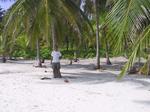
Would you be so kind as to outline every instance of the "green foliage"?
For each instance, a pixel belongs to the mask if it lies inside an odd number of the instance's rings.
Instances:
[[[29,47],[25,48],[23,48],[18,45],[19,46],[14,46],[17,47],[13,50],[12,55],[14,57],[21,57],[25,59],[34,59],[36,56],[36,52],[35,48],[34,50]],[[94,58],[96,55],[96,50],[92,48],[90,48],[86,50],[81,50],[77,51],[77,57],[80,58]],[[69,50],[61,49],[62,57],[64,59],[71,59],[75,58],[75,50]],[[51,57],[51,55],[50,55],[52,51],[47,47],[42,47],[40,51],[40,54],[41,58],[48,59],[52,58]],[[103,49],[100,50],[101,57],[105,57],[105,50]],[[111,52],[110,51],[110,56],[113,56]]]
[[[62,54],[62,58],[67,59],[73,59],[74,54],[74,50],[63,50],[62,48],[61,52]]]
[[[49,48],[48,47],[45,47],[41,48],[40,52],[40,56],[45,59],[50,59],[50,54],[51,52]]]
[[[138,0],[118,0],[115,4],[110,12],[107,17],[107,24],[109,28],[109,32],[107,36],[109,38],[107,38],[112,48],[114,49],[113,52],[117,54],[124,52],[129,52],[127,55],[129,54],[129,60],[124,67],[118,78],[118,79],[122,78],[125,74],[130,68],[134,63],[136,59],[138,56],[139,54],[141,57],[145,57],[149,55],[149,53],[145,54],[144,49],[149,48],[149,46],[150,24],[149,26],[150,20],[149,18],[150,14],[149,10],[150,8],[150,1],[148,0],[142,0],[144,1]]]
[[[37,55],[35,55],[35,50],[31,49],[28,44],[28,40],[26,36],[27,35],[21,35],[23,36],[18,36],[20,37],[16,38],[16,40],[13,45],[10,51],[10,55],[11,53],[13,57],[22,57],[26,59],[33,58]]]
[[[22,49],[18,50],[20,49],[16,50],[12,53],[13,58],[14,57],[21,57],[25,59],[34,59],[35,57],[36,52],[35,54],[35,52],[30,50],[29,48],[28,50]]]
[[[73,50],[63,50],[62,48],[61,52],[64,59],[71,59],[75,58],[75,51],[78,58],[94,58],[96,55],[96,50],[93,48],[87,48],[89,49],[84,50],[86,49],[83,50],[83,49],[77,51]],[[101,56],[104,57],[105,57],[105,51],[106,50],[102,49],[100,51]]]

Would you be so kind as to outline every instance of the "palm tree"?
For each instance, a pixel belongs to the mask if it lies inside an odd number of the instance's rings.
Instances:
[[[97,62],[96,60],[97,64],[96,62],[96,68],[99,69],[100,69],[100,56],[99,52],[100,46],[99,31],[99,18],[98,5],[98,0],[94,0],[95,13],[96,23],[96,58]]]
[[[67,20],[69,24],[67,25],[71,25],[78,34],[78,37],[81,37],[81,31],[79,22],[77,14],[78,16],[79,14],[82,18],[80,19],[85,19],[88,21],[86,17],[83,14],[83,13],[78,6],[76,6],[74,2],[71,0],[24,0],[17,0],[16,2],[8,12],[6,17],[5,18],[5,25],[4,29],[5,31],[3,34],[3,42],[5,42],[8,33],[9,34],[13,35],[14,30],[12,29],[16,29],[16,32],[21,33],[23,32],[28,34],[29,40],[31,44],[35,44],[37,39],[42,38],[48,40],[48,42],[53,44],[53,49],[58,45],[58,41],[63,35],[61,31],[59,31],[59,28],[62,27],[62,23],[61,25],[62,19],[66,19]],[[91,27],[87,21],[86,23],[85,23],[87,27]],[[15,26],[15,28],[10,28],[13,26]],[[14,36],[15,38],[17,37],[15,36]]]
[[[95,21],[95,25],[96,27],[95,32],[96,36],[95,40],[96,50],[96,68],[99,69],[100,67],[100,48],[105,47],[106,51],[106,59],[107,57],[106,63],[109,64],[110,64],[110,62],[108,52],[108,42],[107,42],[105,37],[107,36],[105,36],[106,30],[106,25],[105,25],[103,26],[103,25],[104,23],[102,22],[106,22],[104,20],[106,13],[108,13],[108,8],[107,10],[108,5],[110,7],[113,2],[113,0],[85,0],[84,11],[85,9],[85,14],[91,19]],[[102,36],[102,38],[100,38],[100,33]],[[101,27],[100,29],[100,26],[102,26],[104,27]],[[101,21],[101,23],[98,22]],[[103,41],[105,42],[102,42]],[[106,45],[103,45],[104,44]]]
[[[38,62],[36,66],[37,67],[42,67],[42,64],[40,56],[40,43],[38,38],[37,37],[36,44],[37,55],[36,59],[37,57],[37,62]]]
[[[0,44],[2,44],[2,36],[1,38],[2,35],[2,31],[3,27],[2,20],[5,12],[0,6]],[[2,62],[5,63],[6,61],[6,59],[4,53],[1,54],[3,54],[2,57]],[[2,52],[2,48],[0,48],[0,52]]]
[[[101,38],[102,42],[103,43],[104,43],[105,47],[106,51],[105,49],[106,62],[107,65],[111,65],[111,63],[109,55],[110,47],[108,42],[107,37],[108,30],[107,25],[103,25],[101,29],[102,31],[101,30],[102,34],[102,40]]]
[[[149,43],[145,44],[145,41],[149,41],[150,29],[150,25],[148,21],[150,21],[150,12],[149,14],[150,8],[150,1],[148,0],[141,1],[139,0],[116,0],[115,4],[112,9],[108,15],[107,22],[109,25],[109,34],[108,39],[112,46],[114,46],[115,52],[116,53],[124,52],[124,44],[125,40],[129,40],[127,42],[128,46],[131,50],[131,54],[128,61],[122,71],[119,78],[120,78],[125,75],[126,71],[130,69],[130,68],[133,64],[134,63],[138,53],[140,53],[142,57],[146,58],[149,60],[149,53],[145,53],[143,49],[146,49],[150,47],[150,45]],[[142,17],[143,19],[143,17],[147,19],[148,24],[144,24]],[[147,68],[148,72],[150,68],[147,66],[148,70]],[[140,31],[139,33],[139,29],[141,29]],[[147,63],[149,63],[149,61],[147,61]],[[149,64],[145,64],[148,65],[150,65]],[[136,28],[136,32],[135,30]]]

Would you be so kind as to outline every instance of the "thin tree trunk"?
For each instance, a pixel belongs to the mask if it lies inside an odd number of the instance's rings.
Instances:
[[[128,43],[126,37],[125,39],[126,35],[127,34],[123,33],[124,35],[124,56],[127,57],[128,47]]]
[[[97,60],[96,64],[96,68],[99,69],[100,69],[100,56],[99,51],[100,47],[99,36],[99,18],[98,5],[97,0],[95,0],[94,5],[95,5],[95,9],[96,23],[96,62]]]
[[[52,36],[53,46],[53,50],[56,50],[58,45],[57,44],[56,30],[55,25],[55,21],[53,17],[51,24],[51,30]],[[52,63],[53,72],[54,78],[61,78],[62,77],[60,71],[60,63],[56,65],[54,64],[56,63]]]
[[[72,65],[72,59],[70,59],[70,61],[69,65]]]
[[[74,53],[74,62],[77,62],[78,60],[78,53],[77,52],[79,51],[75,50]]]
[[[150,75],[150,54],[148,57],[148,75]]]
[[[53,46],[53,50],[55,50],[57,45],[56,36],[55,32],[56,34],[55,29],[55,25],[53,20],[51,24],[52,36]]]
[[[42,67],[42,65],[40,57],[40,50],[39,39],[37,39],[36,42],[37,54],[37,65],[38,67]]]
[[[111,62],[109,56],[109,46],[106,35],[107,31],[107,27],[106,25],[103,29],[103,30],[102,34],[105,39],[105,43],[106,53],[105,51],[106,59],[106,63],[107,65],[111,65]]]
[[[69,49],[69,40],[68,36],[65,37],[66,47],[67,52]]]
[[[141,45],[139,46],[138,59],[138,68],[140,68],[141,62],[141,54],[140,56]]]
[[[105,41],[106,43],[106,63],[107,65],[111,65],[110,59],[109,56],[109,48],[107,40]]]
[[[2,56],[2,63],[6,63],[6,58],[4,53]]]

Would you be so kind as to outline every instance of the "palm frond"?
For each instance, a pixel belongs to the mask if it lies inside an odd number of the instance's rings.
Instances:
[[[150,6],[150,2],[149,0],[145,0],[141,2],[140,0],[119,0],[114,6],[111,11],[108,15],[107,18],[107,22],[109,26],[110,30],[111,33],[109,33],[113,36],[113,40],[111,37],[111,42],[113,46],[114,44],[115,53],[119,53],[119,52],[123,51],[124,39],[128,37],[135,20],[138,18],[140,19],[140,16],[138,15],[144,15],[144,13],[142,9],[142,7],[149,8]]]
[[[129,71],[129,69],[133,64],[135,61],[138,51],[139,48],[141,43],[142,43],[147,39],[149,38],[150,32],[150,24],[142,33],[139,38],[138,38],[133,46],[133,51],[128,61],[125,65],[118,78],[118,79],[122,78],[125,74],[128,69]]]

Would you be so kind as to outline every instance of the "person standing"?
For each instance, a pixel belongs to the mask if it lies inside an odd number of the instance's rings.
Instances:
[[[58,47],[56,47],[52,52],[51,54],[52,58],[52,66],[54,78],[61,78],[62,77],[60,71],[61,66],[60,63],[61,56],[62,56],[59,50],[58,51]]]

